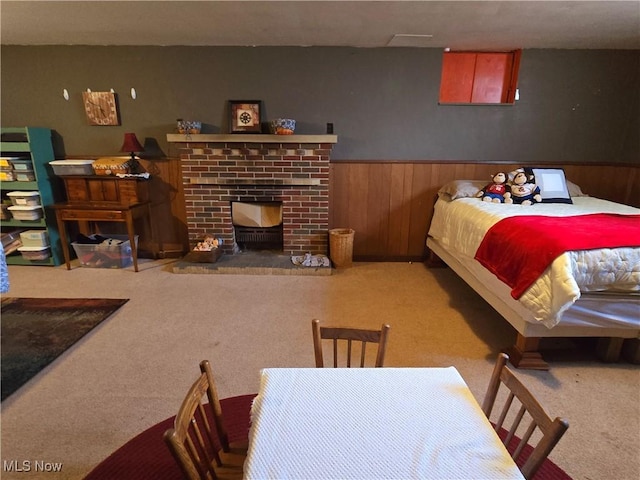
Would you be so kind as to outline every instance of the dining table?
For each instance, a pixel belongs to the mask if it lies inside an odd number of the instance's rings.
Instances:
[[[385,368],[266,368],[261,370],[260,387],[252,406],[248,453],[244,468],[244,478],[248,480],[377,479],[523,479],[522,475],[481,409],[456,367],[412,368]]]

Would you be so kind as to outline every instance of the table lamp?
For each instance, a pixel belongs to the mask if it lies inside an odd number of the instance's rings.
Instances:
[[[144,151],[143,147],[138,140],[135,133],[125,133],[124,142],[120,150],[122,152],[128,152],[131,156],[129,162],[129,168],[131,173],[136,174],[142,173],[142,168],[135,156],[135,153],[138,152]]]

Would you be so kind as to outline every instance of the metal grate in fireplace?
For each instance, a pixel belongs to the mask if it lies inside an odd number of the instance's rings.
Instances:
[[[272,227],[252,227],[234,226],[236,237],[236,241],[240,243],[282,243],[283,231],[282,225]]]
[[[240,249],[244,251],[269,250],[283,251],[283,225],[271,227],[246,227],[234,225],[236,243]]]
[[[235,241],[240,249],[245,250],[267,249],[283,251],[283,235],[282,202],[232,202],[232,222],[234,227]]]

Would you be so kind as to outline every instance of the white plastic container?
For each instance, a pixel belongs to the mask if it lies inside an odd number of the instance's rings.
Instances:
[[[94,175],[93,164],[95,160],[73,159],[68,160],[57,160],[49,162],[52,167],[55,174],[59,176],[70,175]]]
[[[11,213],[13,218],[16,220],[25,220],[32,221],[41,219],[43,216],[43,211],[41,206],[18,206],[14,205],[7,208]]]
[[[13,176],[15,181],[30,182],[32,182],[36,180],[35,174],[33,170],[14,170],[13,172]]]
[[[33,206],[40,205],[40,197],[39,192],[35,191],[13,191],[6,194],[11,200],[13,205],[20,206]]]
[[[14,158],[10,161],[14,170],[24,171],[27,170],[33,170],[33,164],[30,158]]]
[[[35,247],[23,246],[18,248],[18,250],[21,254],[24,259],[32,261],[40,261],[48,259],[50,256],[50,246],[40,247]]]
[[[20,233],[20,238],[24,247],[44,247],[49,246],[49,241],[48,234],[46,230],[28,230]]]

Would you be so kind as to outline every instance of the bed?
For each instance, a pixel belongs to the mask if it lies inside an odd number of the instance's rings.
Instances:
[[[640,209],[588,196],[562,176],[563,193],[542,192],[544,201],[531,206],[485,202],[474,196],[487,182],[459,179],[440,188],[434,208],[426,243],[430,253],[429,263],[432,267],[441,261],[452,269],[510,323],[517,332],[516,342],[508,351],[513,364],[520,368],[545,370],[549,368],[538,350],[540,339],[546,337],[599,337],[598,354],[605,361],[618,361],[624,347],[625,357],[637,362],[640,339],[640,236],[636,233],[640,224]],[[508,222],[520,222],[512,225],[534,224],[543,218],[566,224],[575,219],[594,220],[601,217],[614,217],[630,226],[632,233],[623,236],[624,240],[617,246],[566,251],[553,258],[529,284],[521,285],[507,284],[503,275],[491,267],[480,253],[497,238],[500,228]]]

